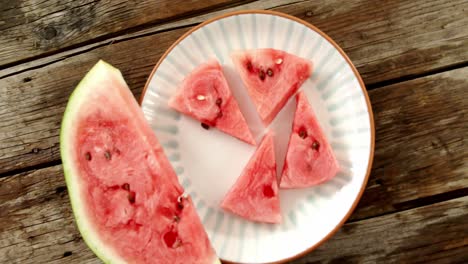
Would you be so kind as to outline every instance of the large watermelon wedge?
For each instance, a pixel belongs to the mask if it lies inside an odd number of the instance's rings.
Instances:
[[[72,207],[79,229],[88,246],[106,263],[219,263],[192,203],[191,198],[186,196],[158,141],[147,123],[143,114],[119,71],[103,61],[99,61],[78,85],[70,98],[63,119],[60,136],[61,156]]]
[[[183,81],[175,95],[169,100],[169,106],[182,113],[192,117],[200,121],[205,128],[212,126],[228,134],[238,138],[252,145],[256,144],[246,122],[232,93],[224,76],[221,65],[214,59],[200,65],[191,72]]]
[[[255,50],[239,51],[231,55],[232,60],[246,87],[249,94],[253,101],[262,120],[265,125],[269,124],[283,107],[291,96],[296,92],[307,78],[311,75],[312,69],[312,63],[307,60],[280,50],[270,49],[259,49]]]
[[[273,135],[270,131],[264,138],[244,169],[242,173],[226,195],[220,206],[226,210],[232,212],[249,220],[270,223],[281,223],[280,205],[276,172],[276,165],[274,149]]]
[[[328,142],[309,103],[305,94],[301,91],[296,95],[297,105],[287,152],[280,183],[280,188],[301,188],[316,185],[324,182],[335,176],[339,170],[339,165],[331,147]]]

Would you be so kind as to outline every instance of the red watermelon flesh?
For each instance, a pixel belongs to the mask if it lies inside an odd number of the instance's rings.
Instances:
[[[280,50],[270,49],[259,49],[255,50],[240,51],[232,54],[232,60],[244,83],[250,96],[251,97],[262,120],[265,125],[269,124],[283,107],[291,96],[296,93],[305,80],[311,75],[312,69],[312,63],[307,60]]]
[[[302,188],[320,184],[330,179],[336,175],[339,170],[339,165],[333,152],[326,138],[310,105],[304,92],[297,93],[297,105],[287,152],[280,183],[280,188]]]
[[[200,65],[187,76],[183,81],[174,97],[169,101],[169,105],[176,110],[200,121],[204,127],[211,126],[248,143],[254,145],[256,144],[245,120],[223,74],[220,64],[215,60],[212,60]]]
[[[274,149],[273,135],[270,131],[264,138],[244,169],[241,175],[225,197],[221,205],[222,208],[252,221],[272,223],[281,223],[280,205],[276,172],[276,165]]]
[[[61,135],[61,153],[64,169],[73,209],[80,232],[88,245],[105,263],[219,263],[190,198],[183,195],[184,191],[162,148],[148,124],[141,110],[118,70],[100,60],[76,88],[68,103],[62,124]]]

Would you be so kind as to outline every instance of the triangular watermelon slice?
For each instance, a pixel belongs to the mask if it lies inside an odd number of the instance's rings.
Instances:
[[[283,107],[291,96],[296,92],[307,78],[311,75],[312,69],[312,63],[307,60],[280,50],[270,49],[258,49],[256,50],[251,50],[235,52],[231,55],[233,62],[245,85],[249,94],[253,101],[262,120],[265,125],[269,124]]]
[[[241,216],[249,220],[261,222],[274,223],[281,223],[280,204],[278,193],[278,186],[276,172],[276,165],[274,149],[273,135],[270,131],[264,138],[244,169],[241,175],[233,186],[229,191],[222,202],[221,207],[224,209]]]
[[[60,137],[61,156],[70,198],[78,227],[84,239],[91,249],[106,263],[185,263],[211,264],[219,262],[190,198],[185,195],[176,175],[164,153],[162,148],[119,71],[103,61],[99,61],[78,85],[69,100],[62,123]]]
[[[299,92],[296,97],[297,101],[297,105],[287,152],[280,183],[280,188],[302,188],[320,184],[330,179],[336,175],[339,170],[339,165],[333,152],[326,138],[310,105],[304,92]]]
[[[253,145],[256,144],[245,120],[223,74],[221,66],[216,60],[212,60],[200,65],[194,70],[184,79],[177,92],[169,101],[169,106],[182,113],[199,120],[204,128],[211,126],[246,142]]]

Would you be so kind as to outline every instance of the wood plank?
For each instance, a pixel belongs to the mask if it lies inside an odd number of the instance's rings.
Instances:
[[[100,38],[123,32],[146,25],[152,25],[179,18],[184,16],[188,16],[229,5],[242,3],[246,1],[226,0],[194,0],[189,2],[182,0],[136,1],[119,0],[115,1],[85,0],[63,0],[42,1],[28,0],[24,1],[4,1],[0,7],[0,48],[0,66],[14,62],[46,54],[68,47],[91,41],[96,38]]]
[[[388,215],[352,223],[345,224],[337,234],[317,249],[301,259],[292,262],[293,264],[332,263],[450,263],[468,263],[468,196]]]
[[[418,199],[457,190],[468,187],[468,150],[467,145],[468,125],[468,101],[466,97],[468,85],[468,67],[392,85],[370,91],[369,94],[374,114],[376,133],[375,155],[370,179],[365,194],[365,198],[361,201],[353,218],[358,219],[417,206]]]
[[[464,0],[447,1],[443,0],[427,1],[422,0],[410,1],[395,1],[387,0],[376,4],[371,0],[353,0],[344,2],[337,0],[302,1],[274,0],[257,1],[172,22],[153,26],[127,34],[108,38],[104,40],[58,54],[52,58],[47,58],[22,64],[0,73],[1,76],[29,68],[33,68],[48,62],[100,46],[104,44],[154,33],[164,30],[197,24],[205,20],[229,11],[252,9],[270,9],[294,15],[317,26],[334,39],[348,54],[362,75],[367,85],[382,82],[386,80],[435,71],[456,65],[465,64],[468,59],[468,2]]]
[[[101,263],[84,243],[75,225],[64,180],[61,165],[25,174],[0,179],[0,263]]]
[[[345,224],[343,228],[330,240],[313,252],[292,263],[373,263],[377,262],[398,263],[428,262],[433,263],[462,263],[468,259],[468,196],[460,198],[370,219]],[[60,165],[0,179],[0,263],[100,263],[84,243],[75,226],[63,177],[62,169]]]
[[[412,0],[398,1],[388,0],[376,2],[372,0],[353,0],[349,1],[331,0],[320,0],[318,1],[308,1],[282,7],[276,10],[294,15],[313,24],[325,32],[339,44],[349,56],[358,69],[367,84],[371,84],[410,75],[418,74],[438,69],[468,61],[468,0],[435,0],[431,1],[419,0]]]
[[[23,63],[0,71],[0,78],[31,69],[37,68],[63,59],[103,46],[143,36],[155,34],[173,29],[192,26],[200,23],[208,19],[230,12],[244,10],[253,10],[270,9],[276,7],[284,6],[304,1],[302,0],[265,0],[263,1],[259,1],[249,2],[245,4],[228,7],[219,10],[196,16],[170,22],[153,26],[132,32],[108,38],[104,40],[85,45],[72,49],[61,52],[39,59]]]

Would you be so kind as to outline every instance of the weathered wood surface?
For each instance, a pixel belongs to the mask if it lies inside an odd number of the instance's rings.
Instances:
[[[468,263],[468,196],[464,197],[379,217],[352,223],[345,224],[339,232],[315,251],[304,257],[291,263],[297,264],[330,263],[427,263],[435,264],[442,263],[452,264],[457,263]]]
[[[81,45],[78,47],[59,52],[56,54],[52,54],[44,58],[38,59],[23,63],[13,67],[10,67],[0,71],[0,79],[7,76],[30,69],[37,68],[50,63],[103,46],[111,43],[115,43],[143,36],[150,35],[166,31],[185,27],[189,27],[200,23],[206,20],[229,12],[242,10],[265,9],[270,9],[274,7],[278,7],[293,4],[297,2],[303,2],[300,0],[261,0],[238,5],[231,5],[228,7],[191,17],[178,20],[169,21],[165,21],[165,23],[157,24],[153,26],[149,26],[139,30],[126,33],[122,35],[118,35],[100,40],[95,40],[92,44]]]
[[[369,91],[375,120],[376,138],[374,161],[370,179],[365,194],[365,198],[361,201],[353,218],[358,219],[413,207],[426,203],[422,198],[466,188],[462,191],[453,195],[468,195],[468,102],[467,98],[468,86],[468,67],[400,83]]]
[[[297,16],[317,26],[332,37],[338,44],[342,46],[359,69],[367,84],[373,84],[396,78],[430,72],[466,63],[468,59],[468,33],[464,29],[468,27],[468,2],[464,0],[446,1],[442,0],[430,1],[421,0],[411,1],[380,1],[378,4],[371,0],[355,0],[349,1],[329,0],[311,1],[263,0],[244,4],[173,22],[144,27],[140,30],[123,35],[115,36],[111,35],[103,40],[98,41],[42,59],[22,64],[0,73],[1,76],[41,65],[113,42],[153,34],[162,30],[193,25],[213,17],[230,11],[250,9],[270,9],[283,12]]]
[[[463,260],[468,260],[468,202],[468,196],[392,214],[346,224],[333,238],[315,251],[292,263],[392,263],[411,263],[429,261],[433,263],[463,263]],[[63,177],[61,165],[51,167],[0,179],[0,263],[101,263],[87,247],[76,229]]]
[[[107,37],[143,26],[148,26],[170,20],[205,12],[209,9],[215,9],[234,4],[240,4],[248,1],[224,0],[195,0],[191,1],[177,0],[142,1],[112,0],[69,0],[35,1],[31,0],[19,1],[2,0],[0,4],[0,43],[0,66],[14,62],[20,61],[40,55],[45,55],[51,52],[90,41],[97,38]]]
[[[446,67],[450,65],[468,62],[468,0],[435,0],[429,1],[423,0],[385,1],[361,0],[342,1],[338,0],[318,0],[284,6],[279,10],[296,16],[314,24],[330,36],[344,49],[358,69],[367,84],[371,84],[410,75],[414,75]]]

